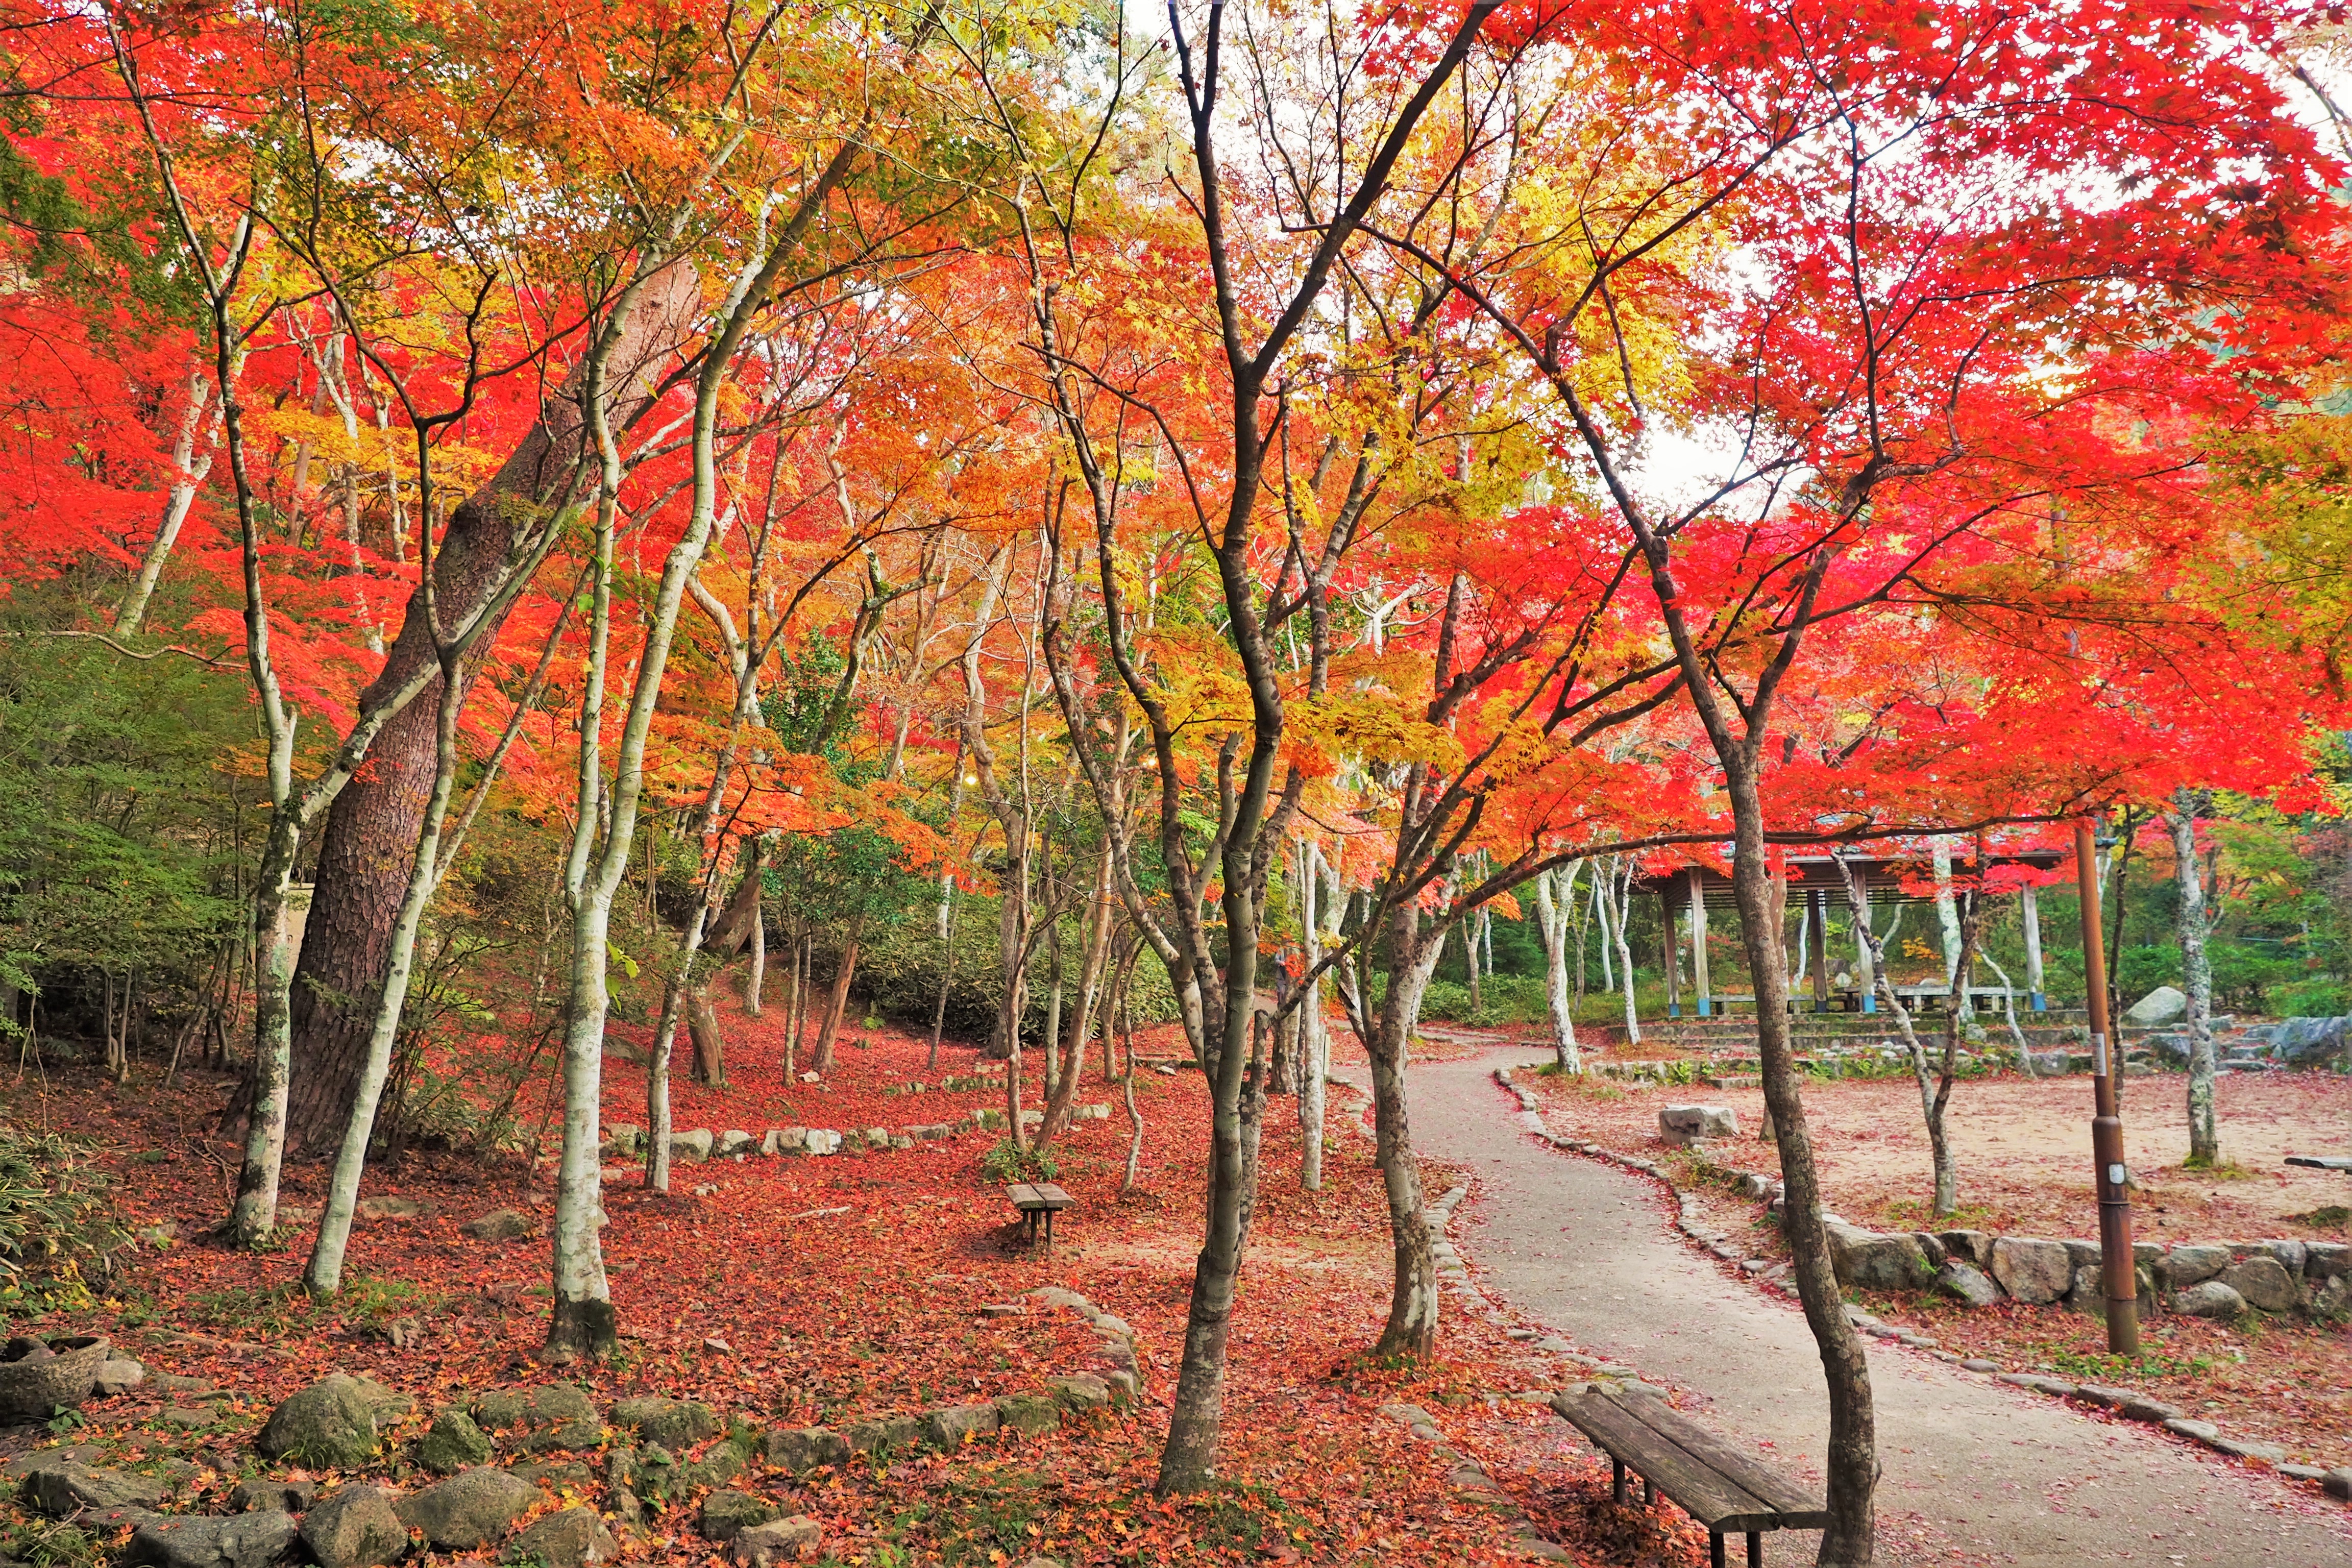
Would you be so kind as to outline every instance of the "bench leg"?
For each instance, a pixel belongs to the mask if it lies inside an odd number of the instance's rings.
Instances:
[[[1721,1532],[1712,1532],[1710,1536],[1710,1551],[1709,1555],[1710,1568],[1725,1568],[1725,1538]]]
[[[1749,1531],[1747,1535],[1748,1561],[1748,1568],[1762,1568],[1762,1545],[1761,1533],[1757,1531]]]
[[[1655,1508],[1654,1481],[1645,1476],[1643,1481],[1644,1507]]]
[[[1049,1251],[1052,1247],[1055,1211],[1049,1208],[1045,1213],[1045,1246]]]
[[[1625,1469],[1622,1460],[1612,1460],[1614,1469],[1613,1490],[1614,1501],[1622,1506],[1626,1501]]]

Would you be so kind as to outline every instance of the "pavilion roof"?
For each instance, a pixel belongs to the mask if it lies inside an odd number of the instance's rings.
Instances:
[[[1900,880],[1925,875],[1929,860],[1926,854],[1855,854],[1839,856],[1787,856],[1790,891],[1823,889],[1842,905],[1846,894],[1837,862],[1842,859],[1865,878],[1874,903],[1929,901],[1929,896],[1901,892]],[[1669,911],[1680,911],[1689,904],[1690,870],[1698,870],[1705,901],[1711,908],[1736,908],[1735,886],[1727,874],[1709,865],[1688,861],[1670,871],[1639,876],[1634,879],[1634,891],[1663,892]],[[2041,870],[2053,869],[2068,861],[2067,852],[2053,847],[1990,854],[1984,858],[1989,866],[2026,866]],[[1974,856],[1955,856],[1955,866],[1976,866]]]

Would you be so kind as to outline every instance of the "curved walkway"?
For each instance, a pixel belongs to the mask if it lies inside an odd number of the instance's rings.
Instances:
[[[1699,1396],[1688,1402],[1729,1434],[1762,1440],[1818,1479],[1827,1440],[1826,1390],[1816,1351],[1796,1303],[1731,1279],[1674,1235],[1658,1188],[1637,1175],[1542,1144],[1519,1128],[1517,1103],[1490,1078],[1493,1068],[1532,1059],[1524,1046],[1455,1062],[1413,1066],[1409,1078],[1412,1134],[1422,1153],[1463,1166],[1475,1177],[1453,1234],[1487,1291],[1582,1345]],[[1883,1563],[1965,1560],[2021,1564],[2146,1563],[2340,1568],[2352,1562],[2352,1521],[2265,1476],[2130,1424],[2103,1420],[1910,1351],[1868,1340],[1884,1473],[1877,1497]],[[1788,1565],[1810,1561],[1817,1537],[1772,1536],[1769,1561]]]

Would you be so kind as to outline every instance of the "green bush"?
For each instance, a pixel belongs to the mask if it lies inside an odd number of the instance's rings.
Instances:
[[[982,1160],[982,1173],[992,1183],[1003,1184],[1023,1182],[1053,1181],[1058,1174],[1058,1163],[1048,1151],[1041,1147],[1019,1148],[1012,1138],[1007,1137],[999,1141]]]
[[[36,1131],[0,1123],[0,1305],[41,1304],[59,1290],[77,1293],[85,1268],[101,1272],[127,1237],[116,1219],[109,1179],[91,1163],[92,1145],[49,1131]]]

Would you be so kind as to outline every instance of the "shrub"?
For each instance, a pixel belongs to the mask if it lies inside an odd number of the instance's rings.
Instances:
[[[1058,1175],[1058,1163],[1048,1151],[1034,1146],[1026,1150],[1020,1149],[1010,1136],[999,1141],[982,1160],[982,1173],[991,1182],[1003,1184],[1023,1182],[1052,1181]]]
[[[0,1124],[0,1302],[39,1302],[58,1288],[78,1294],[84,1268],[101,1273],[127,1236],[117,1222],[108,1178],[92,1164],[92,1145],[84,1141]]]

